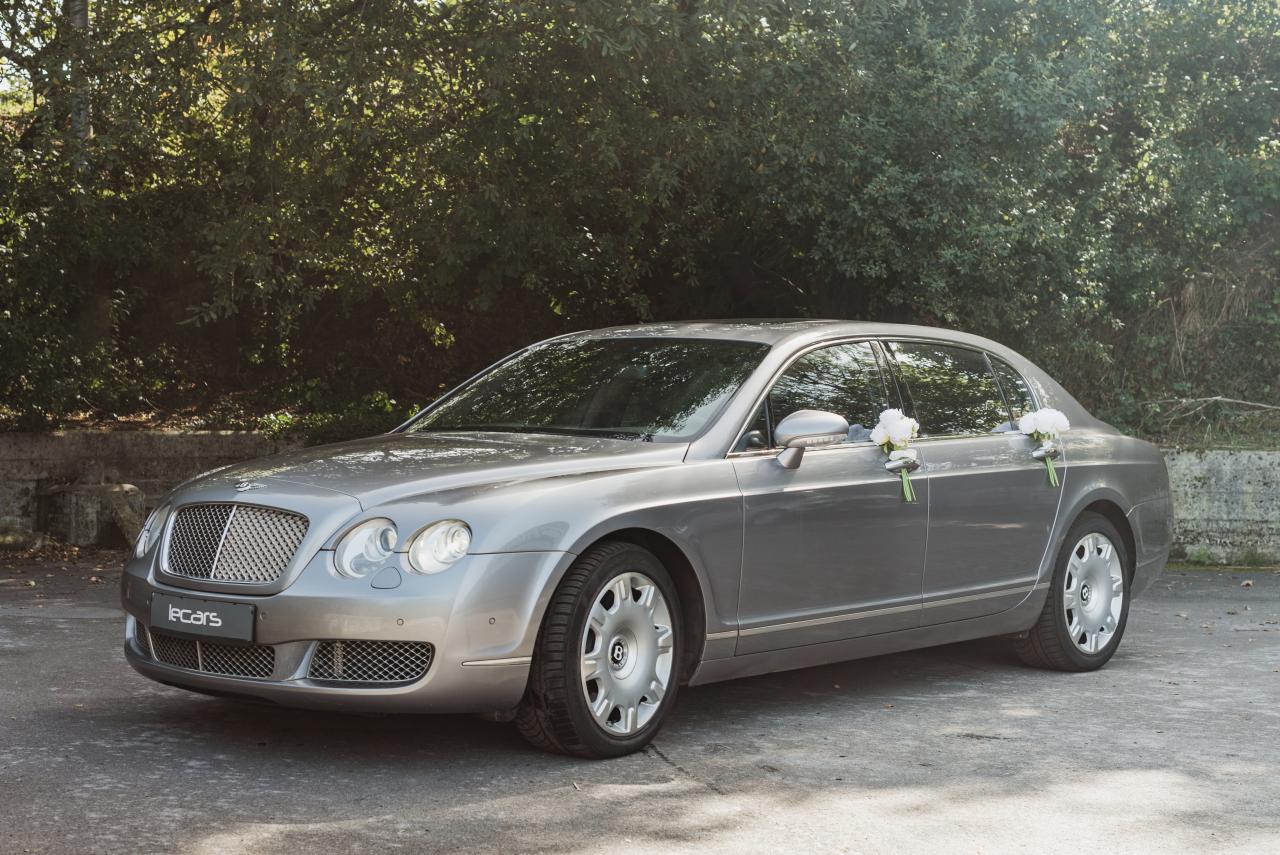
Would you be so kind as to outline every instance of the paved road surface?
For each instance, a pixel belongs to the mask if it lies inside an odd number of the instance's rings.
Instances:
[[[1093,674],[1062,675],[1023,668],[997,640],[970,643],[683,691],[674,716],[649,752],[610,762],[582,762],[530,751],[508,726],[462,717],[358,717],[262,707],[192,695],[145,681],[123,663],[112,556],[90,555],[73,561],[0,565],[0,852],[253,853],[479,851],[572,853],[675,852],[880,852],[975,853],[1280,852],[1280,572],[1170,572],[1134,607],[1124,645],[1109,667]]]

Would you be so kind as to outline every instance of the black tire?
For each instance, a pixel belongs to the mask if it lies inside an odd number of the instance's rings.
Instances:
[[[540,628],[525,696],[516,714],[516,725],[523,738],[540,749],[587,758],[619,757],[641,749],[651,741],[660,728],[677,696],[684,643],[677,590],[663,564],[648,550],[629,542],[607,541],[586,550],[570,567],[552,598]],[[649,721],[635,733],[625,737],[607,733],[592,716],[580,675],[580,649],[591,606],[613,579],[625,572],[640,572],[651,579],[665,598],[670,612],[673,641],[672,671],[666,691]]]
[[[1102,515],[1087,511],[1079,517],[1069,531],[1057,558],[1049,594],[1039,618],[1025,636],[1014,639],[1014,650],[1024,663],[1035,667],[1072,672],[1090,671],[1100,668],[1112,658],[1123,636],[1130,605],[1131,565],[1125,541],[1112,523]],[[1064,608],[1064,586],[1073,550],[1089,532],[1104,535],[1111,543],[1118,554],[1123,574],[1123,597],[1120,614],[1110,638],[1096,653],[1088,653],[1078,648],[1071,638]]]

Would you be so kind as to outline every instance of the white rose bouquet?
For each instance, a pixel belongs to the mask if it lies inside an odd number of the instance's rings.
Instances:
[[[1019,420],[1018,425],[1021,432],[1040,442],[1045,451],[1052,450],[1054,440],[1070,428],[1069,420],[1061,411],[1050,408],[1043,408],[1023,415]],[[1061,486],[1051,457],[1047,454],[1043,457],[1050,483],[1054,487]]]
[[[909,448],[909,442],[917,437],[920,426],[916,420],[905,416],[900,409],[886,409],[881,413],[877,424],[872,430],[870,435],[871,441],[882,448],[889,456],[890,460],[916,460],[916,450]],[[909,476],[909,466],[899,469],[903,490],[904,500],[910,502],[917,501]]]

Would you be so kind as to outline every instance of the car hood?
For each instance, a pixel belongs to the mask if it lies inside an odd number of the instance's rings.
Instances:
[[[435,432],[415,434],[390,434],[329,445],[301,449],[216,470],[190,482],[190,486],[209,487],[254,483],[267,488],[286,482],[353,495],[365,508],[423,493],[498,482],[674,464],[683,460],[688,445],[675,443],[647,443],[634,440],[595,437],[479,432]]]

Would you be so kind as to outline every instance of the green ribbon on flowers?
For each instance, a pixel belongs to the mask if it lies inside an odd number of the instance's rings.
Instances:
[[[1052,458],[1046,455],[1044,461],[1048,474],[1050,485],[1054,487],[1059,487],[1060,484]]]
[[[902,483],[904,500],[907,502],[917,502],[916,495],[910,481],[909,474],[906,469],[901,469],[900,474]]]

